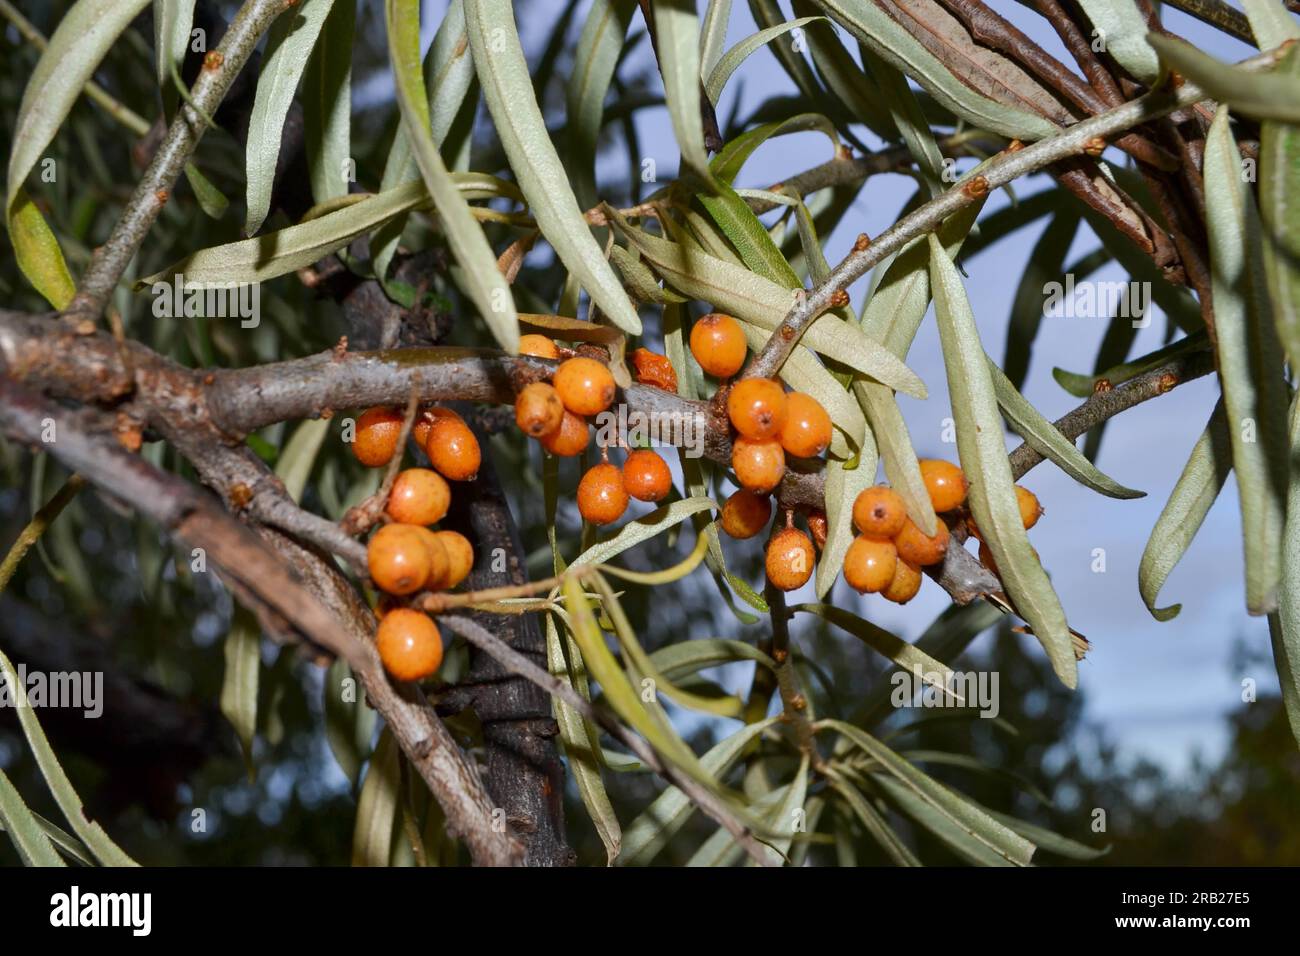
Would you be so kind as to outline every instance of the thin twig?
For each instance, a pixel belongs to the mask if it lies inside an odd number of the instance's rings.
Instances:
[[[74,473],[61,486],[52,498],[35,513],[31,520],[22,530],[0,565],[0,592],[4,591],[25,555],[62,511],[76,496],[85,483],[85,479]]]

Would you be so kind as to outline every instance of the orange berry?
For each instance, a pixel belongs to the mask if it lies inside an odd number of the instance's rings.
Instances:
[[[381,660],[388,673],[395,679],[401,681],[416,681],[432,676],[439,668],[443,655],[443,646],[437,626],[427,614],[408,608],[395,608],[383,617],[377,630],[376,641]]]
[[[860,491],[853,505],[853,522],[860,532],[871,537],[891,539],[901,531],[907,519],[906,505],[896,492],[884,485],[877,485]]]
[[[860,593],[872,593],[882,591],[890,585],[894,577],[898,561],[898,552],[891,541],[858,535],[850,545],[845,556],[843,571],[846,582]]]
[[[430,571],[421,589],[426,590],[440,590],[448,586],[447,581],[449,576],[450,558],[442,541],[435,532],[424,526],[410,526],[416,528],[429,553],[430,561]]]
[[[706,373],[718,378],[729,378],[738,372],[744,364],[747,349],[745,335],[739,323],[731,316],[720,313],[711,313],[698,319],[692,328],[690,338],[690,348],[697,362]]]
[[[1024,529],[1028,530],[1035,525],[1044,512],[1036,496],[1030,490],[1017,485],[1015,489],[1019,509]]]
[[[528,385],[518,394],[515,405],[515,417],[517,425],[523,432],[531,437],[540,438],[556,431],[560,428],[565,409],[556,391],[551,385],[541,382],[535,382]]]
[[[458,417],[438,417],[431,426],[426,445],[426,452],[435,469],[448,479],[460,481],[471,480],[476,477],[481,463],[481,451],[477,438],[467,424]]]
[[[727,398],[728,415],[733,426],[743,437],[756,440],[770,439],[780,435],[787,418],[787,397],[780,384],[772,379],[754,378],[740,380],[731,389]]]
[[[968,483],[961,469],[956,465],[948,461],[939,459],[925,459],[918,462],[923,480],[936,512],[946,512],[957,508],[965,501],[968,489]]]
[[[610,406],[615,396],[615,382],[607,366],[592,358],[580,356],[564,361],[555,372],[553,384],[566,409],[578,415],[588,416],[597,414]]]
[[[589,427],[585,419],[566,410],[563,414],[561,424],[557,430],[542,437],[540,442],[548,453],[561,457],[571,457],[581,454],[585,449],[589,441]]]
[[[362,413],[356,420],[352,450],[356,458],[366,467],[379,467],[388,463],[396,452],[404,417],[401,413],[390,407],[373,407]]]
[[[785,468],[784,453],[779,440],[750,440],[742,437],[736,439],[733,445],[731,462],[739,484],[752,492],[765,493],[772,491],[781,481]]]
[[[793,392],[786,396],[786,417],[780,433],[780,439],[787,454],[803,458],[817,457],[825,451],[831,440],[831,420],[824,408],[815,398],[804,393]]]
[[[650,449],[638,449],[629,453],[623,466],[622,477],[624,488],[630,496],[642,501],[656,502],[662,499],[668,494],[672,484],[671,472],[667,464],[660,455]]]
[[[901,605],[911,600],[919,591],[922,581],[922,574],[919,567],[901,558],[897,560],[894,575],[889,585],[880,592],[886,599]]]
[[[451,418],[463,423],[464,419],[459,414],[452,410],[441,406],[431,406],[420,410],[413,425],[412,436],[418,446],[422,448],[426,447],[430,431],[434,422],[441,418]]]
[[[436,532],[434,536],[442,545],[448,560],[448,569],[446,578],[442,584],[442,588],[454,588],[466,579],[473,567],[474,557],[473,549],[467,538],[455,531],[445,530]]]
[[[730,536],[737,539],[747,539],[756,535],[766,526],[771,514],[770,498],[765,494],[757,494],[745,489],[733,493],[724,503],[720,521],[722,529]]]
[[[370,576],[378,588],[391,594],[404,595],[420,590],[429,578],[432,567],[431,551],[421,532],[427,530],[419,526],[394,523],[380,528],[370,539],[367,549],[367,562]]]
[[[828,520],[826,514],[820,511],[814,511],[807,514],[807,524],[815,545],[819,551],[824,550],[828,534]]]
[[[623,515],[628,505],[628,493],[624,488],[622,474],[616,466],[607,462],[601,462],[589,469],[580,480],[577,493],[579,511],[584,519],[594,525],[605,525],[613,522]]]
[[[676,373],[670,361],[667,357],[644,348],[638,348],[631,355],[637,382],[676,394],[678,385]]]
[[[769,583],[783,591],[790,591],[799,588],[809,580],[814,568],[815,556],[812,542],[802,531],[787,527],[776,533],[768,543],[765,558],[765,569]]]
[[[525,334],[519,338],[519,354],[548,359],[559,359],[560,355],[558,348],[553,340],[541,334]]]
[[[440,521],[446,514],[450,505],[451,493],[446,481],[434,471],[422,468],[411,468],[400,472],[395,479],[384,510],[393,521],[406,524],[427,525]]]
[[[909,517],[905,522],[902,530],[895,536],[894,541],[899,556],[912,563],[922,567],[941,562],[946,554],[949,538],[949,531],[947,526],[942,520],[938,520],[936,533],[933,537],[927,536]]]

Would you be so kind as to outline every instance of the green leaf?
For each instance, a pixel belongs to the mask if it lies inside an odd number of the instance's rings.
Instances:
[[[288,494],[295,503],[300,502],[302,493],[313,467],[320,448],[329,430],[329,421],[325,419],[308,419],[299,424],[285,445],[276,464],[275,473],[282,481]]]
[[[1202,330],[1182,338],[1143,357],[1107,368],[1092,375],[1085,375],[1054,368],[1052,373],[1057,383],[1070,394],[1080,398],[1087,398],[1093,394],[1098,382],[1104,380],[1113,386],[1121,384],[1181,357],[1208,349],[1208,335]]]
[[[742,641],[721,639],[687,639],[660,649],[649,656],[657,670],[668,678],[689,676],[703,669],[739,661],[752,661],[771,670],[776,670],[776,662],[766,653]]]
[[[174,90],[171,79],[173,69],[179,72],[191,39],[195,0],[152,0],[154,29],[156,78],[159,88],[164,91],[164,96],[175,102]]]
[[[355,786],[364,761],[370,756],[374,729],[377,721],[377,712],[362,700],[363,694],[356,678],[348,664],[341,659],[336,659],[327,671],[322,688],[326,738],[340,768],[351,784]]]
[[[1267,280],[1277,332],[1294,367],[1300,360],[1300,210],[1296,209],[1300,193],[1300,125],[1266,121],[1261,125],[1259,203],[1264,232],[1262,244]],[[1300,45],[1296,45],[1286,54],[1278,68],[1293,77],[1300,77]],[[1289,14],[1282,13],[1294,27]]]
[[[351,169],[351,142],[350,138],[352,51],[356,21],[356,0],[336,0],[324,23],[307,65],[303,92],[305,146],[314,202],[319,203],[348,194]]]
[[[899,134],[883,96],[871,77],[867,76],[841,41],[834,26],[828,23],[818,23],[809,27],[805,40],[817,72],[832,95],[840,100],[851,116],[847,118],[861,123],[882,139],[894,141]],[[806,0],[794,0],[793,9],[798,15],[811,14],[818,8]],[[832,108],[828,112],[839,113],[831,103]]]
[[[1110,845],[1097,849],[1060,835],[1055,832],[1020,819],[1010,815],[991,810],[986,810],[990,815],[1018,834],[1036,845],[1039,849],[1071,860],[1084,861],[1096,860],[1107,855],[1110,851]]]
[[[803,27],[813,22],[825,20],[825,17],[802,17],[760,30],[740,41],[722,56],[709,73],[704,87],[711,102],[717,104],[728,80],[748,56],[766,44],[792,30]]]
[[[877,55],[865,43],[862,48],[864,66],[868,69],[889,109],[890,115],[923,177],[932,199],[945,191],[942,179],[944,167],[942,155],[916,96],[903,73]]]
[[[815,129],[825,134],[832,145],[832,158],[839,150],[839,137],[832,122],[820,113],[801,113],[784,120],[769,123],[751,129],[728,141],[712,160],[711,167],[715,180],[732,184],[746,161],[759,147],[772,138]]]
[[[185,165],[184,172],[188,182],[202,211],[212,219],[219,219],[223,218],[229,206],[229,200],[192,162]]]
[[[220,710],[234,728],[240,741],[250,780],[255,774],[253,748],[258,718],[258,689],[261,664],[261,631],[254,615],[242,606],[237,605],[224,644],[224,672],[220,700]]]
[[[1230,130],[1227,107],[1220,107],[1206,139],[1204,166],[1211,274],[1219,368],[1241,506],[1246,563],[1247,609],[1254,615],[1275,609],[1280,573],[1287,442],[1286,410],[1289,398],[1283,371],[1283,357],[1270,311],[1262,264],[1262,235],[1252,196],[1243,178],[1238,150]]]
[[[959,273],[938,240],[930,235],[931,279],[956,428],[959,457],[970,484],[968,504],[999,568],[1001,578],[1018,613],[1029,623],[1062,682],[1071,689],[1077,685],[1077,667],[1066,617],[1049,580],[1030,545],[1022,523],[1005,446],[1002,425],[991,375]]]
[[[1154,85],[1160,72],[1156,51],[1147,42],[1148,25],[1145,17],[1134,0],[1079,0],[1079,5],[1094,28],[1093,37],[1104,43],[1105,53],[1112,58],[1135,79],[1149,86]]]
[[[760,276],[788,289],[802,288],[802,284],[799,278],[775,244],[767,230],[748,205],[728,183],[716,183],[717,195],[700,195],[700,201],[726,237],[736,249],[745,265]]]
[[[1276,69],[1261,73],[1223,63],[1180,38],[1152,33],[1147,38],[1165,64],[1191,80],[1211,98],[1228,105],[1236,112],[1261,120],[1300,123],[1300,76]]]
[[[22,188],[11,199],[8,210],[8,231],[19,268],[35,288],[55,309],[62,310],[70,303],[75,293],[75,283],[71,276],[58,241],[39,210]]]
[[[918,460],[904,419],[894,394],[887,386],[859,379],[854,381],[852,388],[867,416],[873,436],[883,458],[885,472],[893,488],[904,500],[910,518],[928,535],[936,534],[938,520],[921,474]]]
[[[863,796],[851,783],[844,779],[832,777],[830,783],[835,790],[842,797],[859,820],[868,834],[898,866],[919,867],[921,864],[911,850],[896,834],[884,818]]]
[[[655,47],[676,142],[681,152],[682,177],[688,173],[702,184],[709,182],[708,158],[705,146],[700,98],[699,26],[695,0],[656,0],[647,10],[653,11]]]
[[[401,755],[396,742],[389,728],[384,727],[370,761],[358,801],[354,829],[351,861],[353,866],[385,867],[389,864],[394,828],[397,817],[401,780],[400,765]]]
[[[627,523],[611,538],[593,545],[576,558],[570,565],[601,565],[618,555],[667,531],[692,515],[709,510],[717,510],[717,504],[709,497],[695,497],[679,500],[663,506],[648,514]]]
[[[262,58],[253,107],[249,122],[246,146],[247,211],[244,232],[248,237],[256,234],[269,213],[284,124],[300,80],[334,0],[311,0],[292,9],[272,22]]]
[[[425,183],[437,209],[452,252],[460,268],[461,284],[492,332],[498,344],[511,355],[517,353],[519,336],[518,319],[509,284],[498,268],[495,254],[446,167],[430,132],[430,122],[419,56],[419,0],[385,0],[390,55],[403,124]]]
[[[937,837],[961,858],[974,865],[999,867],[1014,865],[1006,856],[995,851],[932,802],[898,781],[883,774],[873,774],[872,780],[895,806]],[[1014,833],[1008,826],[1007,832]]]
[[[564,266],[581,281],[594,303],[615,325],[632,335],[641,334],[641,321],[618,279],[592,235],[572,189],[566,169],[556,153],[537,102],[509,0],[478,0],[467,10],[467,25],[476,70],[491,114],[510,163],[543,235],[551,243]]]
[[[999,406],[1013,430],[1023,438],[1029,446],[1050,460],[1078,482],[1104,495],[1120,499],[1144,498],[1145,492],[1129,489],[1104,474],[1078,450],[1077,446],[1039,412],[1016,388],[991,359],[987,359],[989,371]]]
[[[729,867],[737,865],[745,853],[730,832],[721,827],[717,827],[712,834],[696,851],[686,863],[686,867]],[[751,811],[767,820],[778,814],[785,803],[792,789],[792,785],[784,785],[765,794],[753,803]]]
[[[572,176],[578,201],[582,208],[590,208],[599,201],[595,180],[595,161],[606,95],[624,49],[627,32],[637,7],[636,0],[594,0],[576,48],[572,73],[566,92],[568,134],[571,138]]]
[[[1279,590],[1279,607],[1269,618],[1272,646],[1284,704],[1293,735],[1300,745],[1300,478],[1296,475],[1300,468],[1300,406],[1293,402],[1290,425],[1290,480],[1282,545],[1282,575]]]
[[[31,816],[46,836],[63,856],[85,866],[95,866],[94,859],[82,842],[32,810]],[[6,832],[3,820],[4,814],[0,811],[0,832]],[[0,797],[1,804],[4,797]]]
[[[1262,51],[1271,49],[1280,45],[1288,39],[1300,39],[1300,26],[1287,10],[1281,0],[1243,0],[1243,5],[1258,47]]]
[[[701,28],[700,50],[701,76],[709,75],[722,55],[731,13],[731,0],[710,0]]]
[[[856,535],[852,520],[852,509],[858,494],[875,483],[879,456],[874,437],[870,431],[866,431],[851,469],[845,460],[828,455],[825,474],[824,495],[827,519],[827,539],[817,564],[815,575],[815,591],[819,599],[824,599],[831,590],[842,569],[846,553]]]
[[[764,851],[771,865],[780,865],[787,861],[796,830],[804,825],[805,801],[807,794],[810,757],[805,753],[801,759],[794,779],[788,788],[784,788],[784,796],[778,805],[765,817],[765,821],[775,835],[765,840],[766,845]],[[748,865],[758,866],[757,861],[749,860]]]
[[[26,805],[6,774],[0,769],[0,821],[24,864],[28,866],[61,867],[66,865],[56,851],[49,837],[41,826],[35,815]]]

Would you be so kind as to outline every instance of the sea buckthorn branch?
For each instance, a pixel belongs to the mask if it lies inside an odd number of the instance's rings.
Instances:
[[[261,36],[290,5],[281,0],[246,0],[234,17],[216,49],[206,53],[203,68],[123,210],[107,241],[95,250],[67,312],[83,319],[97,320],[125,270],[163,208],[175,184],[202,137],[210,116],[214,115],[233,82],[253,52]]]
[[[1003,153],[986,165],[984,173],[959,184],[905,216],[868,243],[859,242],[852,252],[833,269],[825,281],[800,295],[796,303],[743,373],[745,377],[775,377],[806,329],[825,312],[846,300],[847,288],[870,269],[914,239],[938,228],[947,218],[988,192],[1057,162],[1084,155],[1106,143],[1114,135],[1204,99],[1207,94],[1188,80],[1171,89],[1166,85],[1020,149]],[[1243,69],[1263,69],[1275,63],[1280,51],[1273,50],[1237,63]]]
[[[403,749],[446,812],[450,828],[465,842],[477,864],[508,865],[517,862],[521,851],[516,840],[492,826],[492,806],[475,769],[414,688],[393,686],[384,674],[373,644],[362,634],[348,628],[345,616],[326,606],[254,532],[223,511],[193,486],[129,453],[101,433],[108,428],[89,411],[71,412],[7,377],[0,377],[0,430],[11,439],[42,448],[102,490],[126,502],[184,544],[202,548],[226,584],[256,611],[272,633],[289,626],[351,665],[365,687],[370,700],[384,716]],[[54,442],[41,441],[51,422],[56,432]]]

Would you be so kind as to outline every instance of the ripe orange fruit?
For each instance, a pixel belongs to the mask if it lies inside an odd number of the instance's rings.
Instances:
[[[434,536],[442,545],[448,560],[448,569],[446,577],[441,586],[445,588],[454,588],[467,578],[473,566],[474,560],[473,548],[467,538],[455,531],[444,530],[436,532]]]
[[[397,475],[385,507],[386,514],[395,522],[418,525],[429,525],[440,521],[447,513],[451,498],[449,486],[442,476],[431,470],[422,468],[405,469]]]
[[[537,334],[525,334],[519,338],[519,354],[548,359],[558,359],[560,355],[558,348],[553,340],[543,335]]]
[[[949,538],[948,526],[941,519],[937,523],[936,534],[932,537],[927,537],[909,517],[905,522],[902,530],[895,536],[894,541],[899,556],[912,563],[922,567],[941,562],[946,554]]]
[[[728,415],[733,426],[745,439],[764,440],[776,437],[780,434],[787,418],[787,397],[780,384],[772,379],[753,378],[740,380],[731,389],[727,398]]]
[[[650,449],[638,449],[629,453],[623,466],[622,477],[624,488],[630,496],[642,501],[656,502],[664,498],[670,491],[672,484],[671,472],[667,464],[660,455]]]
[[[741,437],[734,441],[731,462],[740,485],[751,492],[765,493],[772,491],[781,481],[785,468],[784,453],[780,442],[775,440],[751,440]]]
[[[889,585],[880,592],[886,599],[901,605],[911,600],[919,591],[922,581],[922,573],[919,567],[905,560],[899,558],[896,563],[894,575]]]
[[[352,450],[356,458],[366,467],[379,467],[388,463],[396,452],[404,417],[401,413],[390,407],[367,408],[356,420]]]
[[[566,410],[563,414],[561,424],[557,430],[541,437],[541,444],[548,453],[561,457],[571,457],[581,454],[585,449],[589,441],[589,426],[585,419]]]
[[[584,519],[594,525],[605,525],[613,522],[623,515],[628,505],[628,493],[624,488],[622,475],[617,467],[607,461],[595,465],[586,472],[580,481],[577,493],[579,511]]]
[[[968,483],[961,469],[956,465],[948,461],[939,459],[924,459],[919,461],[920,472],[936,512],[946,512],[957,508],[965,501],[968,489]]]
[[[831,420],[824,408],[815,398],[804,393],[792,392],[786,396],[786,418],[780,432],[780,439],[787,454],[803,458],[817,457],[825,451],[831,440]]]
[[[589,416],[597,414],[610,406],[615,396],[615,383],[612,375],[605,365],[595,359],[579,356],[564,361],[555,372],[553,383],[565,408],[577,415]]]
[[[441,418],[451,418],[463,422],[463,418],[453,410],[439,406],[430,406],[421,409],[417,414],[412,430],[412,436],[418,446],[422,448],[426,448],[429,432],[434,422]]]
[[[891,539],[901,531],[907,519],[906,505],[896,492],[884,485],[877,485],[860,491],[853,506],[853,522],[861,533],[872,537]]]
[[[771,584],[783,591],[796,590],[808,581],[814,569],[815,557],[812,541],[802,531],[787,527],[774,534],[767,546],[765,558],[766,575]]]
[[[1027,530],[1035,525],[1043,513],[1042,507],[1034,493],[1018,485],[1015,490],[1023,527]]]
[[[420,590],[429,578],[432,568],[431,550],[421,532],[428,531],[420,526],[394,523],[380,528],[371,538],[367,547],[367,562],[370,576],[379,589],[394,595],[405,595]]]
[[[698,319],[692,328],[690,338],[690,348],[697,362],[706,373],[718,378],[729,378],[738,372],[744,364],[747,349],[745,335],[739,323],[731,316],[720,313],[711,313]]]
[[[667,357],[644,348],[638,348],[631,355],[637,382],[676,394],[678,385],[676,373],[670,361]]]
[[[898,561],[898,553],[894,544],[890,541],[859,535],[850,545],[845,556],[843,571],[846,582],[860,593],[872,593],[882,591],[890,585],[894,577]]]
[[[442,541],[435,532],[425,526],[413,526],[419,532],[420,537],[429,553],[430,561],[430,568],[427,578],[420,589],[427,590],[440,590],[448,586],[447,582],[449,574],[450,558]]]
[[[820,551],[825,549],[828,533],[828,520],[826,514],[820,511],[814,511],[807,514],[807,523],[816,548]]]
[[[757,494],[743,488],[730,496],[724,503],[721,514],[720,523],[723,530],[730,536],[737,539],[747,539],[756,535],[766,526],[771,514],[770,498],[765,494]]]
[[[437,417],[430,428],[425,451],[436,470],[449,480],[466,481],[476,477],[481,463],[481,451],[477,438],[467,424],[458,417]]]
[[[401,681],[416,681],[432,676],[439,668],[443,655],[443,646],[437,626],[427,614],[408,608],[396,608],[384,615],[377,630],[376,641],[381,660],[387,672],[395,679]]]
[[[556,391],[551,385],[541,382],[535,382],[526,386],[518,394],[515,405],[515,417],[518,427],[526,434],[534,438],[539,438],[552,433],[560,428],[565,409]]]

